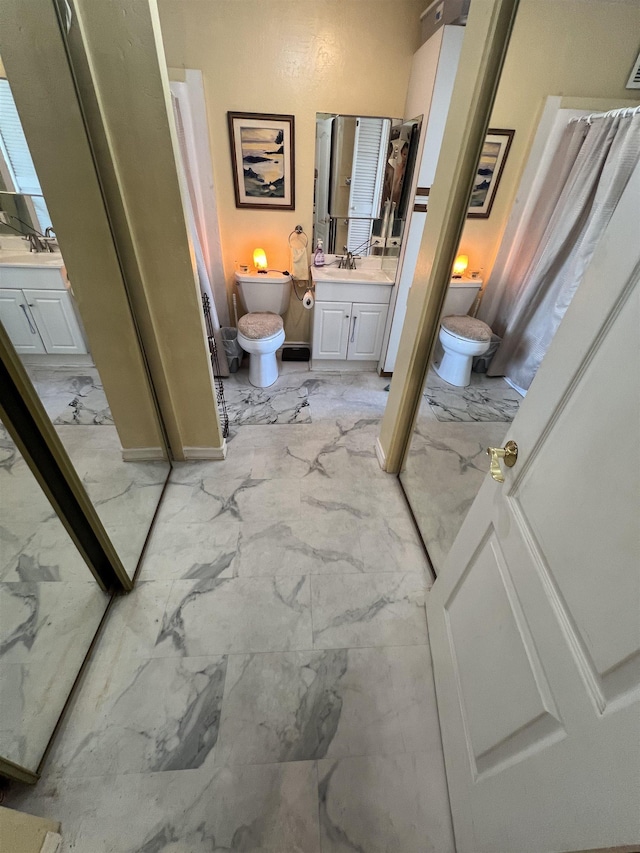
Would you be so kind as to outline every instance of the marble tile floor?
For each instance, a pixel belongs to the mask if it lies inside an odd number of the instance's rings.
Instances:
[[[231,428],[244,425],[314,423],[325,420],[333,421],[341,414],[347,415],[356,412],[381,417],[387,398],[384,388],[389,382],[388,378],[379,377],[376,373],[346,373],[311,371],[307,362],[279,362],[279,377],[273,385],[265,389],[257,389],[250,384],[248,376],[248,359],[238,371],[223,380]]]
[[[31,769],[36,770],[110,599],[100,590],[83,559],[4,427],[0,424],[0,755]],[[115,427],[57,426],[72,460],[128,571],[135,570],[168,473],[168,464],[123,462]]]
[[[411,441],[410,449],[400,478],[435,571],[440,573],[453,543],[489,469],[486,447],[502,446],[509,424],[503,421],[445,422],[434,419],[427,400],[423,400]]]
[[[57,431],[73,464],[127,571],[134,573],[170,469],[167,462],[123,462],[121,448],[115,427],[105,426],[98,430],[90,426],[57,426]],[[0,424],[0,487],[3,491],[0,537],[0,581],[26,579],[23,572],[28,571],[31,581],[38,573],[37,567],[56,565],[55,575],[46,579],[67,581],[86,576],[87,571],[70,540],[63,542],[57,534],[58,526],[55,514],[5,429]]]
[[[26,368],[32,382],[47,412],[55,424],[78,425],[113,425],[113,420],[98,371],[95,367],[68,367],[64,366],[44,367],[28,364]]]
[[[117,600],[36,788],[13,785],[7,805],[62,820],[63,851],[161,853],[238,850],[278,853],[417,853],[454,851],[424,606],[431,575],[397,480],[377,467],[373,446],[384,402],[384,381],[369,376],[363,385],[322,376],[317,381],[328,389],[311,424],[247,425],[233,429],[226,463],[184,463],[174,468],[143,562],[137,589]]]
[[[429,409],[422,407],[424,417],[431,417],[443,422],[511,422],[518,410],[522,397],[502,377],[490,377],[485,374],[471,372],[471,384],[464,388],[458,388],[441,379],[431,368],[428,373],[423,397]]]

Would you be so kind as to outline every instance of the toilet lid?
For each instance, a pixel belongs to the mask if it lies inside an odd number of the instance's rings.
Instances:
[[[453,315],[442,318],[441,323],[442,328],[454,335],[464,339],[481,342],[488,342],[491,340],[492,332],[491,328],[484,322],[466,315]]]
[[[245,338],[256,340],[264,339],[273,336],[283,329],[283,321],[281,316],[272,312],[252,312],[241,317],[238,321],[238,330]]]

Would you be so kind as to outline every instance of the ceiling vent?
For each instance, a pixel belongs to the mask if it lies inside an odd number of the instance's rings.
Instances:
[[[630,89],[640,89],[640,53],[633,67],[628,81],[625,88]]]

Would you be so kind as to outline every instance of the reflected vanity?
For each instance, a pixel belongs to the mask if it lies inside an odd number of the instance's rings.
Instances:
[[[117,430],[97,367],[94,363],[78,306],[68,279],[63,257],[54,238],[45,236],[51,229],[43,197],[0,192],[0,209],[3,221],[0,225],[0,319],[67,451],[129,575],[133,577],[170,468],[168,461],[124,461]],[[37,238],[39,251],[34,251],[28,235]]]
[[[340,253],[348,250],[354,253],[397,257],[402,239],[417,152],[421,119],[406,121],[385,117],[358,116],[318,113],[316,117],[316,158],[314,200],[314,243],[321,238],[328,253]]]

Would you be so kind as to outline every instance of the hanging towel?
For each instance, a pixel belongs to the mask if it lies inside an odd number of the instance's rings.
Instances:
[[[294,278],[300,281],[307,281],[309,278],[309,268],[306,247],[297,247],[291,246],[291,272]]]

